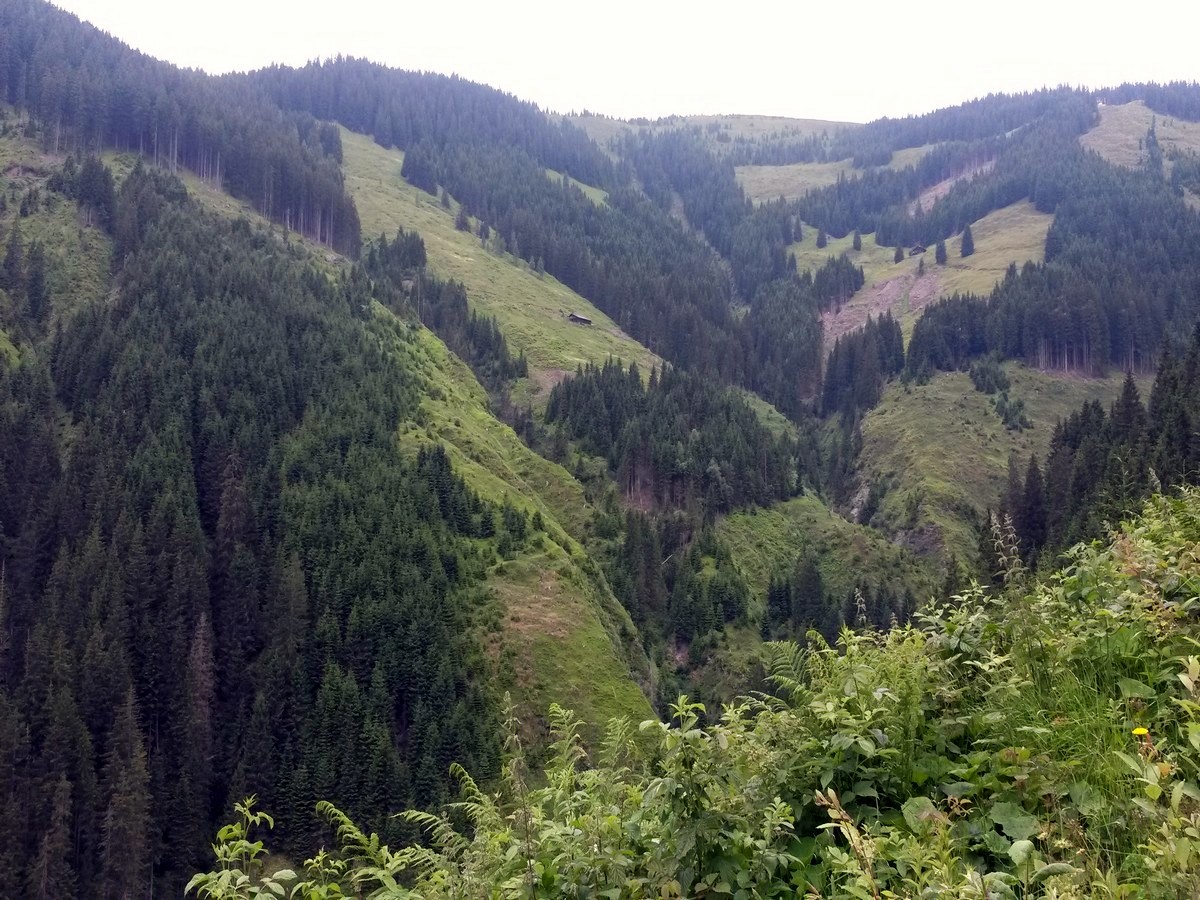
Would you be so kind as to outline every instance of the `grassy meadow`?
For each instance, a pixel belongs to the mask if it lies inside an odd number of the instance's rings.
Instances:
[[[602,206],[607,205],[608,193],[602,189],[586,184],[577,180],[572,179],[572,183],[581,189],[585,195],[597,206]],[[555,170],[550,169],[546,169],[545,172],[548,178],[553,182],[557,184],[561,184],[564,178],[563,174]]]
[[[883,581],[911,588],[918,596],[930,586],[928,570],[923,562],[869,528],[854,524],[834,513],[817,496],[805,495],[767,508],[739,512],[722,519],[717,531],[728,544],[734,560],[752,590],[752,615],[758,615],[771,575],[793,568],[799,557],[809,552],[816,556],[828,592],[844,596],[862,579],[875,586]]]
[[[1172,151],[1200,152],[1200,124],[1155,113],[1140,100],[1120,105],[1103,105],[1099,106],[1100,123],[1080,137],[1080,143],[1086,148],[1094,151],[1112,163],[1130,167],[1138,166],[1144,163],[1143,141],[1153,122],[1164,157],[1164,172],[1169,177],[1171,164],[1169,157]]]
[[[629,132],[656,132],[689,127],[700,127],[710,148],[719,153],[736,141],[746,140],[755,141],[790,140],[833,131],[843,127],[854,127],[854,123],[749,114],[672,116],[643,124],[601,115],[571,115],[567,118],[601,146],[607,148],[613,139]]]
[[[1107,407],[1118,395],[1123,376],[1115,373],[1102,380],[1042,372],[1011,362],[1004,365],[1012,382],[1009,397],[1022,400],[1033,427],[1023,431],[1007,431],[994,410],[991,397],[976,391],[966,372],[939,373],[926,385],[889,384],[879,405],[865,416],[862,426],[864,444],[860,467],[866,480],[882,479],[889,485],[874,523],[921,550],[956,554],[960,559],[974,559],[977,539],[971,525],[971,516],[981,511],[978,502],[995,505],[1005,487],[1009,455],[1015,452],[1024,464],[1032,452],[1044,459],[1055,424],[1094,398]]]
[[[789,200],[797,199],[812,190],[833,185],[843,176],[851,178],[861,171],[855,168],[850,159],[828,162],[798,163],[782,165],[740,166],[736,169],[737,177],[748,197],[755,202],[771,201],[783,197]],[[884,168],[899,170],[915,164],[936,145],[924,145],[919,147],[905,148],[894,152],[891,160]]]
[[[364,237],[394,233],[398,227],[419,231],[426,245],[430,271],[442,278],[462,281],[474,310],[496,318],[513,352],[524,351],[531,367],[531,383],[524,386],[526,400],[544,399],[548,386],[586,362],[602,362],[610,356],[636,362],[647,371],[661,360],[621,331],[610,318],[549,274],[540,274],[515,257],[482,246],[478,236],[454,229],[455,209],[445,210],[435,198],[407,184],[399,175],[404,155],[399,151],[382,148],[367,137],[342,130],[347,185],[359,209]],[[565,320],[568,312],[578,312],[594,320],[592,327],[575,325]]]
[[[804,227],[802,240],[789,246],[801,271],[816,269],[830,257],[844,254],[864,271],[865,285],[847,303],[825,315],[827,342],[864,324],[868,316],[877,316],[889,309],[898,318],[907,338],[925,306],[940,297],[959,292],[989,293],[1012,263],[1022,266],[1027,261],[1040,262],[1044,257],[1045,238],[1054,216],[1038,212],[1031,202],[1026,200],[992,212],[971,225],[976,251],[969,257],[961,258],[961,233],[947,240],[947,264],[936,265],[933,247],[921,257],[905,257],[899,264],[894,262],[894,248],[876,245],[872,234],[862,235],[862,250],[854,251],[852,237],[829,238],[826,248],[816,248],[817,229]],[[917,272],[922,258],[925,263],[925,274],[918,279]]]

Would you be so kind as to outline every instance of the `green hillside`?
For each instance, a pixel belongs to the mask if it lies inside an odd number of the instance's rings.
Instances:
[[[1200,861],[1200,661],[1195,657],[1200,400],[1200,198],[1200,83],[1126,84],[1102,92],[1064,87],[998,95],[863,125],[759,115],[670,116],[654,121],[559,115],[489,85],[346,55],[219,76],[157,60],[45,0],[0,1],[0,899],[339,897],[852,898],[1134,900],[1197,895]],[[981,516],[1002,502],[1007,523],[989,545]],[[265,865],[262,824],[282,854]],[[1142,513],[1115,541],[1111,523]]]
[[[1097,399],[1107,408],[1120,391],[1122,376],[1094,379],[1040,372],[1012,362],[1004,367],[1013,384],[1009,395],[1023,401],[1033,427],[1023,431],[1007,431],[992,407],[991,397],[975,390],[967,373],[939,373],[926,385],[889,385],[880,404],[865,416],[862,426],[864,444],[860,470],[866,483],[879,481],[888,486],[874,523],[903,543],[923,553],[974,560],[978,541],[971,524],[972,517],[998,502],[1004,487],[1009,456],[1015,452],[1024,464],[1032,452],[1044,458],[1055,423],[1076,411],[1084,402]]]
[[[868,316],[878,316],[889,309],[900,321],[907,336],[924,307],[937,299],[957,292],[987,295],[1012,263],[1020,267],[1027,261],[1041,262],[1044,257],[1045,238],[1054,216],[1039,212],[1028,199],[990,213],[971,225],[976,251],[965,259],[961,255],[961,233],[946,241],[947,264],[936,265],[932,248],[920,257],[907,256],[899,263],[894,262],[894,248],[875,245],[872,235],[863,235],[861,252],[852,249],[852,236],[829,239],[826,249],[816,248],[816,228],[805,228],[802,241],[790,246],[800,269],[814,269],[831,255],[845,254],[865,271],[865,286],[837,309],[827,312],[823,318],[827,342],[864,324]],[[918,278],[917,271],[922,258],[925,263],[925,273]]]
[[[578,541],[589,527],[590,507],[579,484],[565,469],[538,456],[489,411],[486,393],[466,366],[429,331],[421,329],[414,344],[397,345],[396,352],[413,354],[405,362],[423,381],[420,420],[403,425],[398,436],[401,449],[409,453],[435,442],[447,447],[456,470],[482,496],[498,503],[508,502],[544,518],[548,531],[537,547],[494,565],[487,579],[500,604],[499,629],[490,641],[525,722],[532,723],[555,697],[564,696],[598,713],[597,723],[613,715],[645,716],[652,711],[635,678],[648,688],[652,676],[633,625]],[[391,316],[380,307],[376,315]]]
[[[26,193],[42,186],[50,174],[52,165],[62,162],[43,153],[33,142],[17,138],[15,130],[0,138],[0,184],[9,199],[8,216],[0,216],[5,225],[4,236],[7,243],[10,227],[19,230],[21,242],[26,247],[37,241],[45,247],[47,288],[54,301],[51,310],[53,322],[104,298],[108,294],[111,262],[111,243],[99,229],[82,227],[74,205],[48,193],[33,214],[23,217],[18,214],[19,204]],[[4,346],[7,341],[0,339],[0,353],[5,353]]]
[[[793,577],[799,563],[809,556],[816,560],[826,595],[840,601],[856,589],[877,590],[882,587],[899,594],[908,591],[919,604],[930,597],[939,578],[933,560],[922,558],[885,538],[879,531],[847,521],[810,493],[766,508],[755,508],[734,513],[720,520],[715,531],[729,551],[733,563],[750,587],[750,625],[743,627],[728,627],[718,640],[705,647],[697,659],[690,661],[689,679],[698,694],[709,702],[730,702],[750,688],[757,688],[762,682],[767,652],[759,634],[768,585],[773,577]]]
[[[1187,121],[1177,117],[1155,113],[1142,101],[1134,101],[1118,105],[1099,104],[1099,123],[1080,137],[1080,143],[1086,148],[1094,151],[1115,164],[1131,167],[1139,166],[1145,163],[1145,139],[1152,123],[1155,127],[1156,135],[1164,154],[1164,172],[1170,176],[1171,156],[1173,152],[1200,152],[1200,123]]]
[[[481,497],[541,514],[547,530],[538,547],[521,549],[512,559],[496,562],[487,578],[498,608],[488,640],[503,687],[510,690],[535,743],[545,733],[538,720],[552,697],[567,696],[601,723],[612,716],[646,717],[653,712],[638,682],[648,687],[652,677],[634,627],[578,541],[586,535],[591,512],[580,485],[567,471],[535,454],[490,411],[487,395],[470,370],[430,330],[418,328],[410,340],[392,345],[404,369],[421,380],[421,417],[400,427],[398,446],[406,455],[436,443],[446,447],[456,470]],[[51,267],[49,283],[56,318],[100,301],[108,292],[111,243],[100,230],[79,228],[74,205],[54,198],[40,210],[19,221],[24,239],[44,242]],[[63,160],[45,155],[29,141],[0,137],[0,159],[9,160],[9,187],[19,192],[43,185],[51,167]],[[266,229],[272,228],[253,209],[186,171],[182,179],[190,194],[217,215],[247,219]],[[288,236],[324,267],[346,266],[346,260],[293,233]],[[120,178],[128,174],[136,160],[127,154],[108,154],[106,158]],[[17,350],[0,331],[0,355],[15,360]],[[391,320],[394,315],[376,304],[374,315]]]
[[[540,550],[497,565],[488,580],[503,608],[492,646],[527,723],[533,721],[551,698],[564,693],[601,714],[594,721],[605,721],[609,713],[647,715],[651,707],[634,679],[649,687],[649,665],[631,622],[578,542],[586,535],[591,513],[580,484],[567,471],[537,455],[490,412],[487,395],[470,370],[431,333],[422,329],[416,346],[421,353],[409,363],[424,378],[423,421],[405,426],[399,435],[401,446],[415,448],[434,441],[446,445],[457,469],[482,496],[542,513],[553,537]],[[497,318],[513,350],[523,350],[530,363],[533,397],[542,399],[550,386],[580,364],[616,356],[649,367],[659,359],[618,331],[608,318],[550,276],[534,272],[517,259],[482,248],[478,238],[454,229],[453,213],[399,178],[402,156],[343,129],[347,181],[359,204],[366,234],[394,232],[397,227],[417,230],[424,240],[433,273],[462,281],[475,308]],[[585,328],[565,322],[561,310],[586,313],[596,324]]]
[[[603,147],[626,132],[652,132],[691,127],[699,128],[707,145],[717,152],[737,141],[769,142],[773,140],[801,138],[833,131],[840,128],[853,127],[853,123],[761,115],[705,115],[671,116],[649,122],[645,120],[628,121],[601,115],[577,115],[568,117],[571,122],[585,131],[589,136]]]
[[[1075,550],[1071,566],[1037,581],[1017,571],[996,594],[976,589],[936,604],[918,624],[882,634],[844,634],[837,648],[772,645],[766,695],[743,699],[718,720],[681,697],[671,723],[645,722],[639,749],[630,723],[616,723],[601,753],[578,741],[574,712],[552,709],[559,752],[548,762],[546,786],[532,790],[510,773],[501,792],[486,796],[468,781],[467,828],[449,814],[427,821],[440,838],[433,848],[381,846],[335,809],[325,808],[339,841],[307,875],[307,891],[346,881],[340,856],[381,900],[408,896],[392,885],[404,877],[423,897],[458,898],[495,884],[532,885],[545,896],[639,896],[643,885],[663,896],[734,895],[734,883],[749,897],[817,896],[863,900],[886,897],[999,898],[1180,898],[1197,896],[1200,880],[1195,861],[1197,740],[1200,663],[1195,652],[1200,496],[1193,489],[1173,498],[1156,498],[1109,540]],[[237,844],[228,836],[217,844],[219,864]],[[214,885],[224,873],[219,865],[199,881]]]
[[[755,600],[760,603],[772,576],[791,570],[802,556],[811,554],[816,558],[827,588],[831,593],[844,596],[862,581],[874,585],[889,583],[911,589],[918,597],[923,596],[932,585],[931,572],[923,562],[869,528],[852,523],[834,513],[819,498],[809,495],[796,498],[769,508],[736,513],[722,520],[717,531],[728,543],[736,564],[752,587]]]
[[[783,197],[789,200],[797,199],[810,190],[836,184],[839,178],[852,178],[863,171],[855,168],[851,159],[828,162],[796,163],[782,165],[745,165],[736,167],[737,178],[749,198],[756,202],[771,201]],[[899,170],[915,164],[931,149],[932,144],[895,151],[886,168]]]
[[[636,362],[646,371],[660,362],[659,358],[622,332],[611,319],[548,274],[540,274],[518,259],[482,246],[478,237],[454,228],[454,211],[444,209],[436,199],[406,183],[400,176],[403,153],[382,148],[369,138],[342,129],[347,184],[359,208],[364,235],[393,234],[399,226],[423,235],[432,272],[440,277],[462,281],[476,310],[495,317],[514,352],[523,351],[531,366],[530,383],[515,392],[519,399],[543,400],[551,385],[587,362],[602,362],[610,356]],[[572,325],[565,316],[573,311],[592,319],[592,326]]]

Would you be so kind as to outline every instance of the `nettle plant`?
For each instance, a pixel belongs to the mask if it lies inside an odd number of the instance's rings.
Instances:
[[[302,874],[263,875],[263,846],[249,832],[271,821],[247,803],[237,808],[241,819],[218,834],[216,870],[196,877],[188,889],[205,898],[454,897],[959,897],[1167,897],[1200,896],[1200,637],[1195,620],[1200,599],[1200,493],[1189,491],[1154,500],[1107,544],[1076,547],[1056,575],[1036,581],[1013,560],[1003,591],[975,589],[925,608],[914,625],[881,633],[844,631],[835,648],[811,634],[806,647],[771,643],[763,649],[776,691],[742,700],[708,722],[705,708],[680,697],[667,722],[611,723],[600,745],[589,752],[571,711],[552,708],[550,761],[537,779],[527,771],[514,717],[507,722],[507,763],[497,784],[483,788],[457,768],[463,798],[443,814],[403,813],[428,833],[424,843],[393,851],[328,803],[319,808],[338,834],[338,849],[309,859]]]

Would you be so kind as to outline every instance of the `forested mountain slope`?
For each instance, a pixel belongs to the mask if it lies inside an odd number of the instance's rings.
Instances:
[[[1200,596],[1200,497],[1193,488],[1171,498],[1156,498],[1105,543],[1074,548],[1067,567],[1036,581],[1009,557],[1003,586],[991,592],[976,588],[929,605],[913,627],[842,634],[836,649],[817,639],[805,651],[788,644],[772,644],[771,693],[726,709],[718,723],[702,723],[703,708],[680,698],[669,724],[648,721],[641,729],[645,752],[627,722],[614,722],[600,748],[579,740],[574,713],[554,707],[555,748],[544,787],[529,790],[519,749],[510,753],[501,790],[489,795],[461,772],[469,828],[440,817],[409,813],[431,833],[431,848],[389,848],[328,805],[324,810],[337,830],[339,852],[318,858],[301,878],[314,890],[334,882],[386,898],[457,896],[501,888],[543,897],[572,896],[585,889],[612,897],[713,895],[867,897],[891,896],[1099,898],[1117,896],[1184,897],[1200,891],[1193,841],[1197,815],[1195,604]],[[254,850],[237,853],[225,870],[257,872],[265,860]],[[196,885],[215,884],[219,870],[197,876]]]
[[[1200,118],[1197,85],[1128,85],[1100,94],[1064,89],[990,97],[926,115],[854,126],[741,117],[662,121],[595,140],[570,121],[483,85],[343,58],[215,78],[150,59],[42,2],[0,0],[0,896],[127,898],[179,891],[235,802],[252,793],[278,817],[274,843],[302,860],[325,836],[313,805],[328,799],[395,847],[423,838],[418,820],[390,817],[399,808],[436,809],[455,795],[450,763],[465,764],[487,789],[573,792],[578,749],[554,702],[583,715],[582,742],[597,748],[606,719],[666,717],[678,692],[699,692],[711,707],[691,725],[608,741],[614,784],[656,809],[655,769],[683,746],[748,746],[742,775],[773,753],[773,703],[716,726],[716,703],[766,686],[773,637],[812,644],[809,690],[860,651],[889,674],[912,664],[962,699],[972,685],[930,648],[942,640],[920,610],[980,575],[991,591],[930,615],[987,617],[989,638],[1033,624],[1006,618],[1023,566],[1053,566],[1066,543],[1093,536],[1156,488],[1196,478],[1195,350],[1182,342],[1200,313],[1200,220],[1188,205],[1200,165],[1183,138]],[[833,759],[828,779],[873,840],[937,785],[976,782],[972,751],[888,724],[886,691],[837,742],[795,709],[805,759]],[[659,893],[703,877],[751,877],[762,849],[797,888],[857,877],[826,843],[783,844],[787,818],[813,826],[810,779],[785,783],[763,844],[668,818],[648,825],[675,859],[619,863]],[[952,846],[1015,878],[997,840],[1046,817],[1034,796],[989,784],[949,811],[994,834],[991,843]],[[950,709],[934,686],[914,708],[955,718],[964,740],[999,741],[989,705]],[[1138,159],[1110,161],[1085,149],[1131,141],[1109,110],[1150,114]],[[1188,529],[1191,495],[1181,507],[1148,512],[1145,528]],[[1127,667],[1115,678],[1123,697],[1149,701],[1149,682]],[[780,198],[759,195],[770,168],[800,180]],[[1104,845],[1127,855],[1138,841],[1105,820]],[[894,770],[896,740],[934,756]],[[1060,849],[1048,841],[1018,852],[1054,865]],[[1050,758],[1061,749],[1041,733],[1019,745]],[[508,865],[529,856],[497,831]],[[1156,539],[1146,552],[1180,557],[1172,542]],[[986,510],[1001,510],[999,555]],[[818,649],[849,627],[841,652]]]
[[[647,714],[651,709],[633,679],[651,677],[631,623],[568,529],[581,529],[587,504],[572,476],[537,456],[491,414],[475,376],[435,338],[371,301],[370,284],[299,244],[286,245],[257,225],[207,215],[174,180],[137,166],[96,205],[85,191],[83,174],[14,135],[27,124],[8,119],[0,142],[9,161],[3,233],[7,249],[0,305],[13,359],[4,374],[3,606],[6,794],[13,806],[6,836],[6,895],[37,877],[58,897],[146,884],[179,885],[234,786],[278,799],[285,841],[308,845],[317,786],[372,816],[396,808],[402,793],[425,803],[445,794],[444,751],[494,759],[497,698],[511,687],[536,740],[548,682],[597,714]],[[346,727],[361,739],[322,750],[313,736]],[[106,852],[118,829],[127,859]],[[106,173],[92,157],[82,171]],[[527,597],[529,578],[543,589]]]

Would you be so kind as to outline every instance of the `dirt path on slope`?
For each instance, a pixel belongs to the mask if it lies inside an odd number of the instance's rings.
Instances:
[[[897,320],[906,314],[920,310],[940,296],[940,280],[938,271],[931,269],[919,278],[910,273],[876,283],[858,292],[849,303],[838,309],[831,309],[822,314],[825,346],[828,353],[837,338],[866,324],[868,317],[877,318],[890,309]]]

